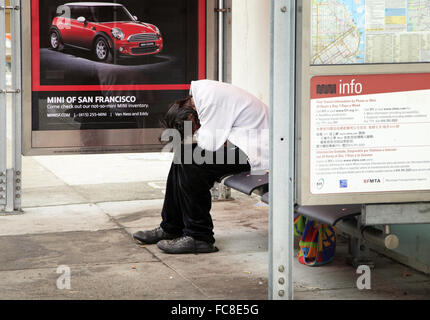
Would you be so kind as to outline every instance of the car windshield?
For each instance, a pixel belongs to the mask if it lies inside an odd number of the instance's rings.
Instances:
[[[95,6],[90,8],[90,17],[87,19],[94,22],[104,22],[135,21],[132,16],[125,7],[121,6]]]

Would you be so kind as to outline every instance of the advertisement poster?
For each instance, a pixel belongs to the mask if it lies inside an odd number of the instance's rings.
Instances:
[[[355,193],[378,192],[430,190],[430,145],[429,141],[430,131],[430,74],[387,74],[381,75],[335,76],[319,76],[311,79],[310,130],[310,188],[312,194]]]
[[[31,14],[32,132],[91,130],[123,130],[160,128],[159,121],[172,101],[187,96],[191,80],[206,78],[206,0],[137,0],[74,2],[59,0],[31,0]],[[92,145],[91,141],[79,141],[80,146]]]

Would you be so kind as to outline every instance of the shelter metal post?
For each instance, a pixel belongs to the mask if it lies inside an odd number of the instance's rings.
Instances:
[[[271,103],[271,157],[270,180],[270,201],[269,250],[269,299],[293,299],[292,262],[294,251],[293,222],[294,198],[294,123],[295,89],[295,34],[296,6],[295,1],[285,0],[272,0],[271,25]]]
[[[7,182],[6,178],[7,160],[7,126],[6,113],[7,111],[6,104],[6,37],[5,5],[5,0],[0,0],[0,40],[1,38],[0,45],[0,101],[0,212],[5,210],[7,189],[6,191]]]
[[[224,74],[224,21],[223,11],[224,7],[224,2],[223,0],[219,0],[218,3],[218,80],[223,82]]]
[[[20,0],[11,0],[11,6],[5,6],[5,0],[0,0],[0,18],[1,24],[0,39],[0,91],[1,89],[0,102],[1,107],[0,116],[1,125],[0,140],[1,153],[0,160],[0,182],[4,182],[5,185],[2,190],[5,193],[0,194],[5,201],[3,206],[0,206],[0,211],[8,213],[17,212],[21,210],[21,152],[21,53],[21,4]],[[11,55],[12,77],[12,89],[6,88],[5,73],[6,60],[5,43],[5,10],[10,10],[11,14]],[[7,95],[11,94],[11,123],[7,123]],[[7,125],[11,126],[11,145],[10,149],[7,148]],[[10,155],[11,161],[9,165],[7,164],[8,155]]]
[[[218,81],[231,83],[231,48],[232,44],[231,33],[232,26],[228,21],[231,14],[232,0],[219,0],[215,11],[217,13],[218,31],[218,52],[217,61]],[[231,189],[222,183],[216,182],[211,190],[212,198],[215,201],[227,201],[234,200],[231,196]]]
[[[22,92],[21,85],[21,8],[21,0],[11,0],[12,5],[14,8],[11,13],[12,52],[12,86],[13,90],[12,103],[12,155],[12,165],[14,176],[13,181],[13,211],[21,211],[21,202],[22,160],[21,156],[22,152],[22,126],[21,122],[22,116],[21,112],[22,108],[21,97]]]

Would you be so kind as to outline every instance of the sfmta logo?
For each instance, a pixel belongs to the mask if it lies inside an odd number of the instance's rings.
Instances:
[[[364,179],[364,182],[365,184],[370,183],[381,183],[381,180],[378,178],[374,178],[376,179]]]

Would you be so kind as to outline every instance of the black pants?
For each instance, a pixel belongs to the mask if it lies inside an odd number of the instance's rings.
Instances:
[[[245,161],[243,152],[238,148],[225,147],[216,152],[208,152],[201,149],[195,145],[191,145],[192,150],[199,152],[207,159],[212,159],[212,163],[202,163],[192,158],[192,163],[184,161],[184,147],[182,147],[182,157],[177,161],[172,163],[167,181],[166,191],[162,213],[162,221],[161,226],[165,232],[175,234],[182,234],[190,236],[198,240],[202,240],[211,243],[215,242],[213,230],[213,222],[210,214],[211,206],[211,195],[210,190],[216,181],[222,177],[229,174],[233,174],[250,170],[249,164]]]

